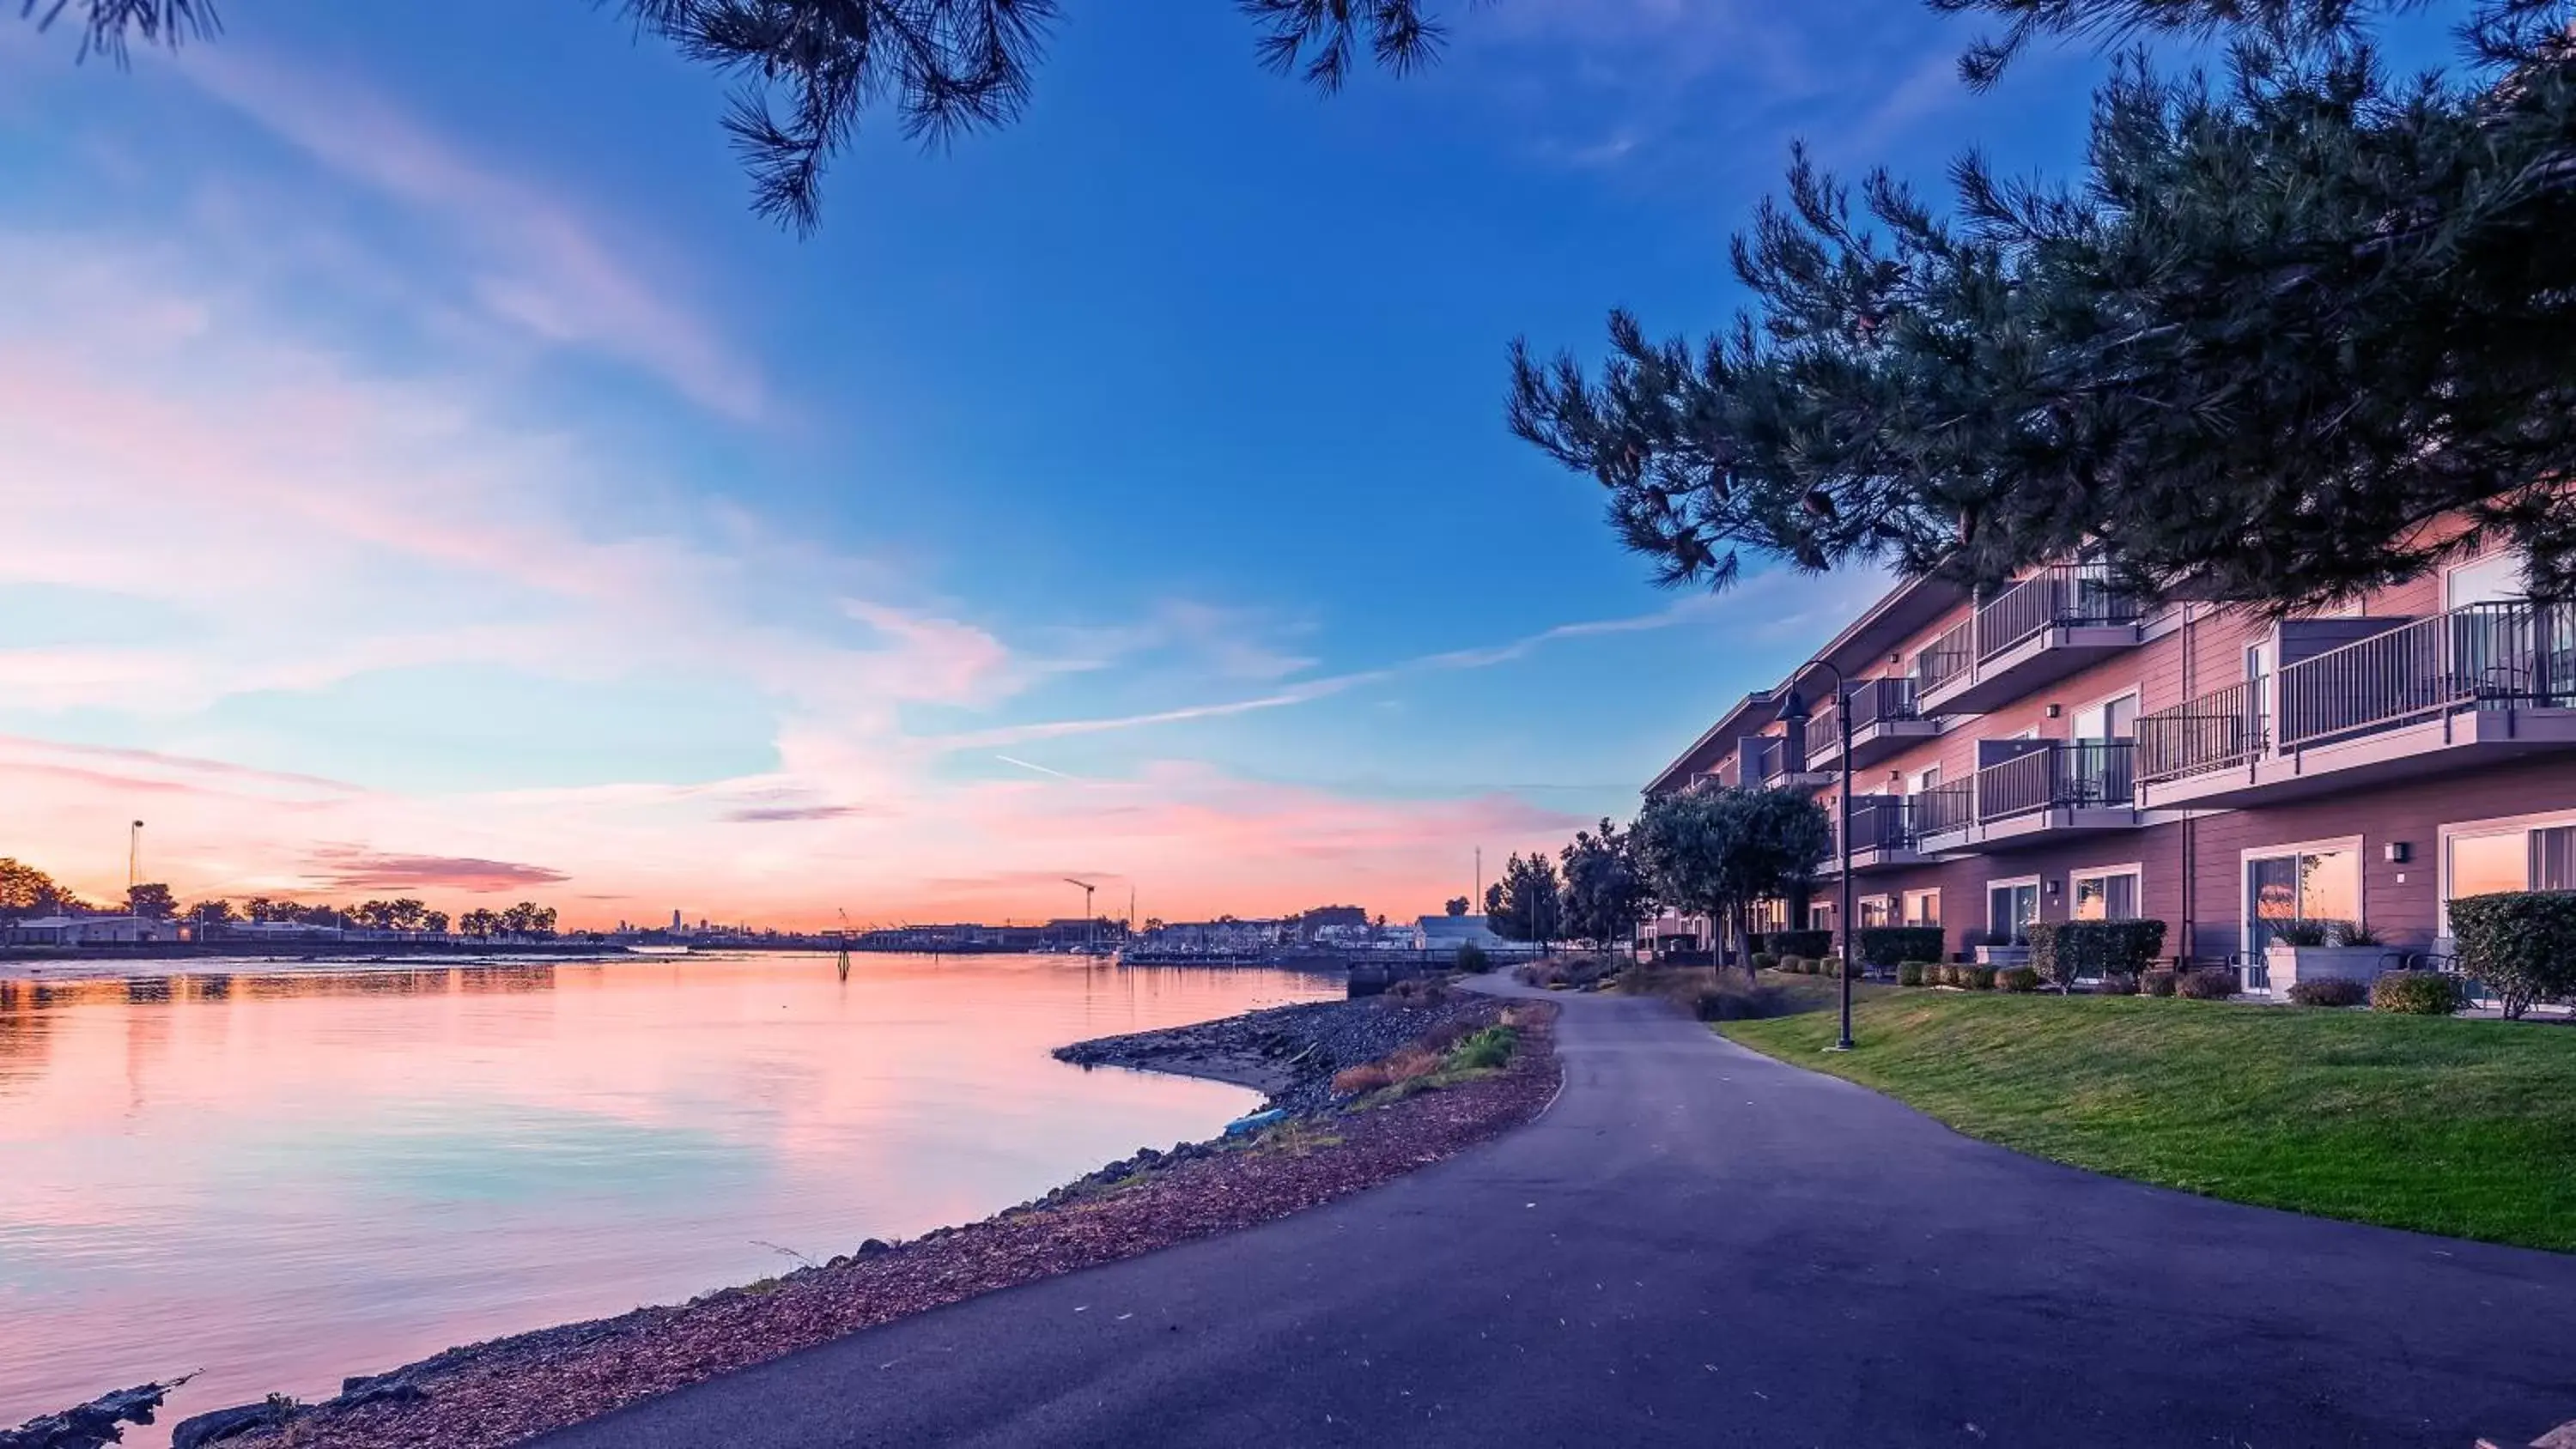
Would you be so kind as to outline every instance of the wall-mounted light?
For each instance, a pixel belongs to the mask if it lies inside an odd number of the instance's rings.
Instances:
[[[2059,896],[2061,882],[2053,877],[2045,881],[2046,894],[2053,900]]]
[[[2061,717],[2063,711],[2061,703],[2050,703],[2044,707],[2045,718],[2054,719]]]
[[[2384,846],[2384,857],[2389,863],[2402,864],[2409,862],[2411,858],[2411,843],[2403,841],[2390,841]]]

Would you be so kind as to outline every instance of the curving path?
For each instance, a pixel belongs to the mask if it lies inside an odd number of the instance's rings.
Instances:
[[[1887,1098],[1735,1048],[1649,1001],[1565,998],[1563,1095],[1534,1126],[1409,1178],[1280,1223],[969,1301],[701,1385],[537,1441],[551,1449],[973,1445],[1631,1445],[2432,1446],[2467,1449],[2481,1433],[2517,1444],[2576,1414],[2576,1257],[2463,1243],[2231,1205],[2082,1173],[1971,1141]]]

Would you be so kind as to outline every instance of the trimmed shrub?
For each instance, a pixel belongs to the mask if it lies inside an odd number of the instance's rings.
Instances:
[[[2291,1001],[2302,1006],[2321,1007],[2352,1007],[2364,1004],[2370,997],[2369,987],[2357,979],[2330,977],[2298,981],[2289,988],[2288,996]]]
[[[1917,987],[1925,985],[1928,970],[1927,963],[1917,960],[1900,961],[1896,967],[1898,984],[1902,986]]]
[[[1755,952],[1750,957],[1753,968],[1758,971],[1775,971],[1783,969],[1783,957],[1767,952]]]
[[[1856,933],[1859,959],[1869,967],[1882,969],[1899,966],[1906,961],[1939,957],[1944,948],[1943,929],[1937,926],[1883,926],[1862,928]]]
[[[1831,978],[1839,978],[1843,973],[1844,963],[1840,957],[1827,956],[1817,963],[1819,974]]]
[[[1997,973],[1995,984],[2001,990],[2013,993],[2035,993],[2043,983],[2038,969],[2028,966],[2020,966],[2003,969]]]
[[[1766,951],[1786,957],[1795,956],[1811,959],[1823,957],[1834,950],[1833,932],[1824,930],[1785,930],[1752,935],[1751,948],[1756,951]]]
[[[2460,982],[2446,974],[2430,971],[2395,971],[2380,974],[2371,985],[2368,1001],[2372,1010],[2392,1013],[2449,1016],[2465,1006],[2464,994]]]
[[[2498,998],[2507,1019],[2520,1019],[2531,1005],[2576,993],[2576,891],[2519,891],[2464,897],[2450,902],[2450,917],[2461,970]]]
[[[2235,995],[2239,985],[2236,970],[2228,967],[2203,967],[2183,973],[2176,984],[2177,994],[2188,999],[2208,1001],[2223,1001]]]
[[[2320,948],[2330,944],[2333,922],[2293,920],[2281,922],[2271,928],[2268,944],[2295,948],[2299,947]]]
[[[1963,983],[1969,990],[1984,991],[1995,989],[1999,969],[1985,965],[1971,965],[1961,968],[1965,978]]]
[[[2170,968],[2154,968],[2141,973],[2138,979],[2141,991],[2146,995],[2154,997],[2172,997],[2178,995],[2179,972]]]
[[[2143,919],[2112,921],[2033,921],[2027,928],[2032,964],[2047,982],[2065,991],[2080,977],[2134,974],[2147,970],[2160,953],[2167,929],[2164,921]]]
[[[2097,985],[2097,992],[2101,994],[2125,996],[2138,995],[2141,989],[2140,976],[2122,972],[2106,973]]]
[[[1493,969],[1493,963],[1488,953],[1475,943],[1461,943],[1456,953],[1455,966],[1457,970],[1470,974],[1483,974]]]

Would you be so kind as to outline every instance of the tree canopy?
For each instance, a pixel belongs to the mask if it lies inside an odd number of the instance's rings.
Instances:
[[[2453,75],[2392,76],[2373,40],[2399,0],[1930,0],[1935,8],[2008,18],[1962,61],[1967,80],[1992,85],[2014,53],[2051,34],[2125,41],[2169,34],[2228,42],[2221,73],[2160,73],[2143,49],[2125,53],[2096,94],[2083,177],[2061,184],[2004,180],[1973,152],[1954,164],[1946,215],[1882,170],[1854,189],[1795,154],[1784,198],[1765,202],[1731,252],[1751,305],[1713,337],[1655,341],[1635,316],[1616,311],[1600,368],[1514,346],[1508,416],[1515,432],[1607,489],[1611,524],[1665,582],[1728,586],[1750,552],[1814,570],[1861,562],[1989,584],[2039,562],[2097,553],[2129,589],[2298,608],[2339,602],[2503,541],[2528,550],[2535,595],[2576,593],[2576,357],[2576,55],[2569,0],[2481,0],[2463,7],[2461,64]]]
[[[1623,831],[1606,818],[1600,820],[1598,832],[1578,831],[1573,841],[1561,850],[1564,933],[1575,939],[1589,941],[1606,948],[1629,936],[1637,924],[1653,914],[1653,891],[1635,851],[1633,831]]]
[[[1634,828],[1635,853],[1657,899],[1686,914],[1705,917],[1731,932],[1756,900],[1781,895],[1808,882],[1832,846],[1831,824],[1825,810],[1796,789],[1720,788],[1658,796],[1647,803]]]
[[[1488,929],[1506,940],[1544,943],[1564,937],[1566,929],[1563,889],[1554,865],[1541,850],[1526,857],[1514,853],[1507,862],[1501,879],[1487,887],[1485,903]]]
[[[735,90],[724,125],[752,180],[754,210],[804,232],[818,225],[824,170],[872,114],[889,113],[905,138],[937,147],[969,132],[1009,125],[1025,113],[1050,29],[1061,15],[1060,0],[612,0],[640,32],[666,40],[684,57],[734,80]],[[1256,58],[1264,67],[1331,93],[1365,62],[1402,74],[1434,59],[1446,34],[1425,0],[1234,0],[1256,29]],[[22,11],[45,28],[71,15],[81,32],[81,52],[124,61],[133,43],[171,45],[215,36],[221,28],[214,0],[25,0]]]

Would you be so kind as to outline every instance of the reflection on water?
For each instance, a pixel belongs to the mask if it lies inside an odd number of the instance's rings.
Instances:
[[[844,983],[827,955],[250,973],[205,969],[87,980],[0,981],[0,1425],[131,1383],[203,1368],[139,1445],[163,1444],[169,1420],[275,1391],[324,1398],[344,1374],[379,1370],[463,1341],[665,1301],[794,1266],[781,1249],[817,1258],[1009,1206],[1138,1147],[1204,1137],[1256,1099],[1231,1086],[1056,1064],[1048,1049],[1068,1041],[1339,994],[1336,984],[1287,972],[1120,969],[1064,958],[864,958]]]

